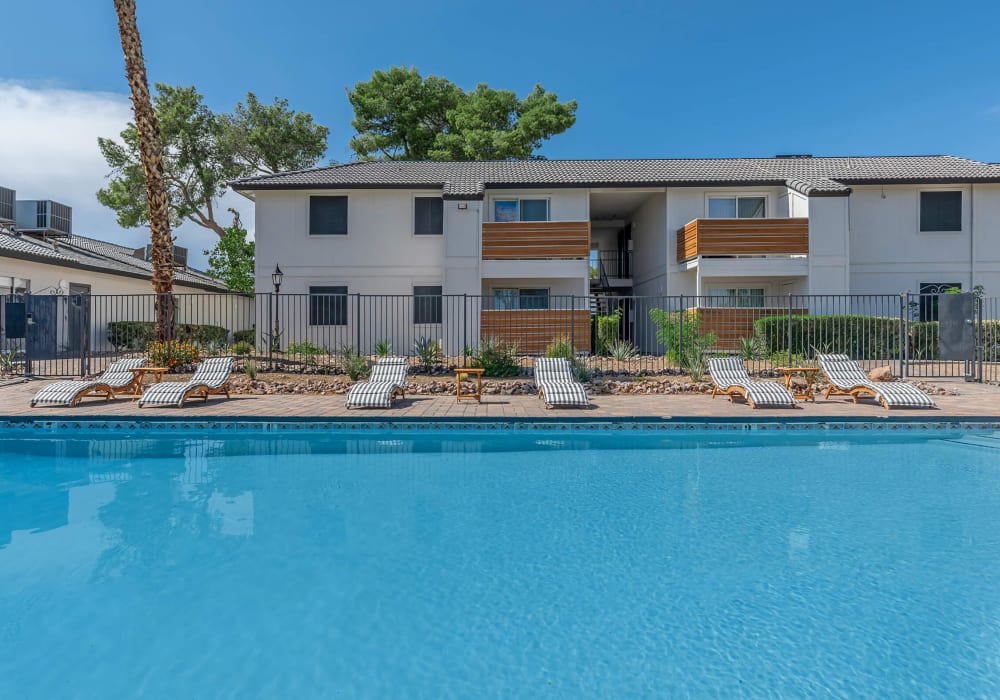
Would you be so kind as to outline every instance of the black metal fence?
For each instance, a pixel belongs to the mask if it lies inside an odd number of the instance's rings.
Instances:
[[[446,368],[474,364],[501,356],[507,368],[530,367],[532,358],[543,354],[570,354],[593,372],[634,374],[698,372],[710,356],[738,355],[753,372],[767,374],[782,366],[812,364],[817,353],[841,351],[860,361],[868,368],[887,365],[903,377],[963,377],[976,380],[1000,381],[1000,299],[947,294],[739,296],[733,296],[536,296],[309,294],[240,294],[152,295],[9,295],[0,297],[0,375],[80,376],[98,372],[119,357],[146,353],[154,363],[186,365],[196,351],[201,357],[228,352],[263,369],[340,372],[354,359],[390,354],[411,356],[415,365]],[[174,322],[164,343],[155,342],[156,304],[168,304]]]

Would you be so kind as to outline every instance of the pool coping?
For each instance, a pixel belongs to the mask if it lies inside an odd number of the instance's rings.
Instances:
[[[679,431],[736,431],[873,430],[877,431],[934,430],[1000,430],[1000,416],[857,416],[856,417],[764,416],[747,418],[687,416],[583,417],[511,417],[501,418],[479,417],[432,417],[354,416],[350,417],[170,416],[139,418],[132,416],[109,416],[97,418],[74,416],[13,416],[0,418],[0,430],[28,430],[42,432],[111,429],[144,430],[246,430],[272,432],[315,430],[374,430],[397,431],[439,430],[493,431],[502,430],[584,430],[591,431],[636,430]]]

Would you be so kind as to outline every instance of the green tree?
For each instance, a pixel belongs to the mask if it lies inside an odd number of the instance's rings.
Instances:
[[[347,94],[356,115],[352,123],[357,133],[349,145],[361,160],[475,160],[532,158],[543,141],[570,128],[575,123],[576,101],[559,102],[557,96],[538,85],[526,98],[520,99],[511,91],[493,89],[483,83],[468,93],[446,79],[435,76],[422,77],[416,68],[393,67],[388,71],[376,71],[369,81],[356,84]]]
[[[236,292],[253,293],[255,288],[254,271],[255,242],[246,240],[247,231],[241,227],[238,215],[232,225],[226,228],[225,232],[213,249],[202,251],[208,256],[209,274],[225,282],[229,290]]]
[[[215,203],[225,192],[227,182],[235,178],[314,166],[325,151],[328,129],[314,123],[310,115],[289,110],[286,101],[276,99],[273,105],[262,105],[253,93],[248,93],[246,103],[239,103],[232,114],[214,114],[194,87],[177,87],[157,83],[153,106],[159,122],[165,186],[167,191],[171,224],[175,227],[186,221],[191,221],[224,237],[227,229],[218,221]],[[119,224],[124,227],[136,227],[149,222],[145,194],[145,177],[139,156],[138,133],[133,123],[120,133],[120,140],[98,138],[98,147],[111,169],[109,185],[97,193],[98,200],[116,212]]]

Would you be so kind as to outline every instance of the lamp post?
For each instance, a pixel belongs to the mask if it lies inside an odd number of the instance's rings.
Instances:
[[[280,349],[280,340],[279,305],[278,296],[283,278],[283,273],[277,264],[271,276],[274,289],[275,308],[273,332],[271,340],[271,347],[272,351]]]

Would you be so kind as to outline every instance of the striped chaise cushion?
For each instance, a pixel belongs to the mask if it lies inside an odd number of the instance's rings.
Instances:
[[[566,358],[536,358],[534,365],[535,384],[539,389],[543,400],[547,406],[562,406],[585,407],[590,405],[583,385],[575,379],[572,366]]]
[[[796,405],[796,400],[787,388],[778,383],[769,381],[755,381],[751,379],[742,360],[734,357],[709,359],[709,373],[712,380],[723,391],[733,387],[738,387],[746,393],[748,402],[755,406],[767,406],[790,407]]]
[[[393,395],[398,392],[405,396],[406,379],[409,367],[408,359],[404,357],[385,357],[378,360],[372,370],[368,381],[355,384],[348,391],[346,402],[347,408],[391,408]]]
[[[874,398],[887,407],[914,408],[932,408],[937,406],[927,394],[909,383],[896,381],[890,382],[876,382],[871,380],[857,362],[844,354],[819,354],[818,358],[823,372],[834,386],[843,392],[849,392],[853,389],[862,388],[867,389],[874,394]]]
[[[207,358],[198,365],[194,374],[190,380],[185,382],[162,382],[151,386],[144,391],[139,400],[139,406],[153,405],[158,406],[181,405],[184,397],[190,390],[203,387],[209,390],[219,389],[227,383],[232,371],[233,357]]]
[[[40,390],[33,398],[31,402],[32,407],[38,404],[69,406],[80,394],[88,392],[98,385],[106,385],[112,389],[118,391],[126,389],[133,383],[135,377],[129,369],[141,367],[147,362],[144,358],[127,358],[115,361],[99,376],[90,380],[73,380],[61,381],[50,384]]]

